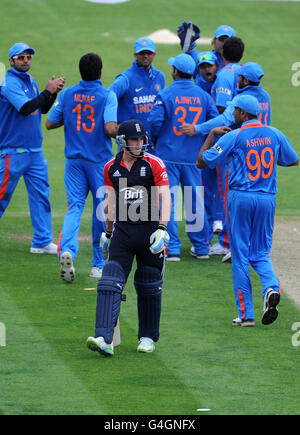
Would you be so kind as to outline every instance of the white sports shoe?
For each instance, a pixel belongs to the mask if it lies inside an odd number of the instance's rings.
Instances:
[[[69,252],[65,252],[61,254],[60,259],[60,266],[61,264],[60,273],[60,277],[65,281],[69,283],[72,282],[75,278],[75,269],[73,265],[72,256]]]
[[[140,340],[139,344],[137,348],[137,352],[146,353],[150,353],[154,352],[155,348],[155,344],[153,340],[151,338],[145,337],[141,337]]]
[[[229,250],[227,254],[222,258],[222,262],[226,263],[225,262],[231,263],[231,251]]]
[[[232,320],[232,325],[235,326],[250,327],[254,327],[255,325],[254,319],[250,319],[242,320],[242,319],[238,317]]]
[[[177,262],[181,261],[180,256],[181,255],[173,254],[168,254],[166,257],[166,261],[171,262]]]
[[[30,253],[37,254],[57,254],[57,245],[52,242],[51,243],[45,246],[46,247],[39,248],[31,247],[30,249]]]
[[[201,260],[205,260],[210,258],[208,254],[198,254],[195,252],[195,248],[192,246],[190,250],[190,254],[194,257]]]
[[[88,337],[87,342],[87,346],[90,350],[95,351],[97,351],[105,356],[113,356],[114,354],[114,347],[113,342],[109,344],[105,342],[104,338],[100,336],[96,338],[92,337]]]
[[[221,220],[215,220],[213,223],[213,224],[212,228],[214,233],[218,233],[222,231],[223,229],[223,225]]]
[[[209,250],[209,255],[226,255],[229,251],[230,250],[224,247],[218,242],[211,246]]]
[[[93,278],[97,278],[98,279],[102,277],[102,273],[103,269],[95,266],[94,265],[91,269],[89,276]]]

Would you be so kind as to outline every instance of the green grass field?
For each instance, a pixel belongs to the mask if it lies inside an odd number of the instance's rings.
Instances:
[[[230,322],[236,315],[230,266],[213,257],[204,264],[192,258],[189,253],[190,245],[181,222],[180,229],[183,245],[181,264],[167,263],[165,275],[160,339],[153,355],[136,354],[137,328],[136,297],[131,275],[125,290],[127,302],[123,303],[120,317],[122,345],[116,348],[114,358],[106,359],[88,350],[85,344],[86,338],[94,333],[96,294],[96,280],[88,277],[92,250],[90,241],[91,201],[90,196],[82,219],[80,249],[76,262],[76,281],[69,286],[59,279],[59,266],[56,256],[34,256],[29,253],[32,233],[25,188],[22,180],[0,224],[0,326],[5,326],[5,347],[0,337],[0,414],[35,414],[170,415],[199,415],[199,407],[212,409],[201,414],[219,415],[300,414],[300,348],[292,345],[292,324],[300,321],[300,309],[283,292],[277,321],[268,327],[261,326],[260,317],[262,306],[260,281],[256,275],[252,273],[256,316],[256,328],[233,328]],[[300,2],[294,2],[193,0],[189,2],[174,0],[133,0],[117,5],[94,4],[79,0],[1,0],[1,28],[0,60],[8,69],[8,49],[16,41],[24,41],[34,47],[36,52],[31,71],[42,90],[51,74],[67,76],[67,85],[73,85],[79,80],[78,63],[80,56],[93,50],[101,55],[104,64],[102,82],[107,87],[116,75],[132,64],[134,40],[160,29],[168,29],[176,33],[177,26],[184,20],[191,20],[199,26],[203,37],[211,37],[218,25],[226,23],[234,27],[246,46],[243,62],[255,61],[261,64],[265,73],[262,85],[270,93],[273,109],[272,124],[287,134],[299,155],[299,103],[300,88],[292,85],[292,65],[299,60],[299,34]],[[64,160],[63,130],[45,131],[43,116],[44,150],[49,165],[54,241],[58,238],[66,208],[66,200],[63,182]],[[300,221],[299,167],[278,169],[278,186],[277,215],[294,217]],[[158,44],[155,65],[166,73],[167,85],[171,83],[171,70],[166,59],[179,53],[179,46]],[[198,50],[210,49],[209,44]]]

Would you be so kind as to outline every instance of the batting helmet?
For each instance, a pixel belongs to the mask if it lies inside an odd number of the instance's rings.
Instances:
[[[138,120],[134,119],[130,119],[120,124],[116,138],[117,143],[128,152],[131,156],[135,157],[142,157],[145,151],[143,150],[139,156],[133,155],[128,147],[127,140],[133,138],[143,137],[144,149],[148,149],[147,148],[148,144],[148,137],[147,132],[143,124]]]

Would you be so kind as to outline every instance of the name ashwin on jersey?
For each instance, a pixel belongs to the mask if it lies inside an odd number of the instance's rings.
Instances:
[[[271,138],[269,137],[263,137],[261,138],[253,138],[249,140],[247,138],[246,145],[248,147],[258,147],[266,145],[271,145]]]

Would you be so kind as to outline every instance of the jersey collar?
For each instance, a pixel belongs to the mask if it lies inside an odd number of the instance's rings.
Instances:
[[[81,80],[80,83],[83,87],[96,87],[100,85],[101,87],[102,85],[102,84],[101,80],[97,80],[89,81]]]
[[[242,126],[250,124],[255,124],[259,125],[262,123],[257,119],[253,119],[251,120],[245,121],[242,125]]]
[[[31,75],[27,72],[26,72],[19,71],[13,67],[11,67],[8,71],[8,73],[13,74],[22,78],[23,78],[27,79],[31,77]]]

